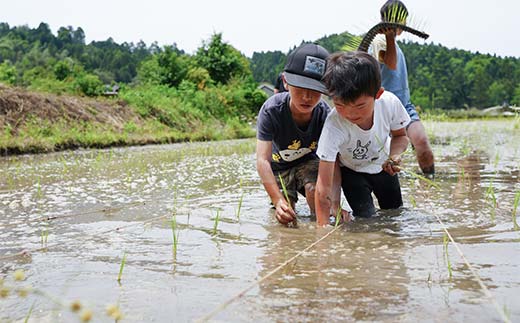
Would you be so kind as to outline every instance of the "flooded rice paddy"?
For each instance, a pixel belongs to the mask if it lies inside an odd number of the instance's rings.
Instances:
[[[0,157],[0,281],[0,322],[76,322],[91,317],[92,322],[110,322],[117,318],[124,322],[181,322],[203,320],[230,322],[333,321],[430,322],[459,321],[483,322],[520,321],[520,234],[514,220],[515,196],[520,190],[520,119],[504,121],[484,121],[449,123],[426,123],[437,160],[436,188],[412,175],[418,168],[410,149],[407,154],[401,181],[405,206],[399,211],[381,213],[375,218],[355,221],[336,230],[325,239],[284,266],[280,266],[334,228],[317,230],[302,200],[296,207],[300,215],[298,228],[287,228],[277,224],[255,169],[255,140],[244,140],[66,152],[43,155]],[[464,262],[453,243],[448,241],[444,227],[450,233],[469,265]],[[82,307],[76,313],[70,305],[75,302]]]

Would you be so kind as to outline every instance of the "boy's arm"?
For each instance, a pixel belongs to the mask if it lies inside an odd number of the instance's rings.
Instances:
[[[400,171],[399,165],[401,161],[401,155],[407,148],[409,140],[406,134],[405,127],[400,129],[391,131],[392,136],[391,138],[389,158],[383,165],[383,169],[391,175],[393,175]]]
[[[275,215],[278,221],[283,224],[286,224],[292,221],[296,218],[295,212],[285,199],[280,191],[272,170],[270,160],[271,162],[272,148],[272,142],[270,141],[257,140],[256,153],[256,162],[257,170],[266,191],[276,209]]]
[[[336,162],[323,161],[322,159],[319,163],[319,167],[317,180],[315,194],[317,225],[322,226],[329,224],[329,220],[331,208],[339,206],[339,188],[332,187],[338,184],[339,181],[334,181],[335,166]]]

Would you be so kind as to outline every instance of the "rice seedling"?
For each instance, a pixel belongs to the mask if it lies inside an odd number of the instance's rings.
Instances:
[[[216,235],[217,234],[217,230],[220,218],[220,211],[218,208],[216,211],[216,216],[214,220],[213,235]]]
[[[336,211],[335,219],[335,223],[334,227],[337,228],[340,222],[342,215],[342,211],[343,203],[340,205],[339,205]]]
[[[40,236],[41,242],[42,247],[47,245],[49,231],[48,233],[48,223],[43,230],[41,228],[40,232]]]
[[[443,237],[443,241],[445,257],[449,276],[450,281],[452,277],[452,268],[451,263],[449,258],[448,249],[449,238],[448,238],[447,234],[444,234]]]
[[[288,203],[289,208],[293,208],[292,207],[291,201],[288,195],[288,192],[283,179],[280,174],[278,174],[279,180],[282,187],[282,190],[287,203]],[[295,227],[297,226],[297,222],[296,218],[291,222],[287,224],[290,225],[291,225]]]
[[[400,171],[410,175],[415,178],[425,182],[430,186],[440,190],[440,186],[432,180],[425,177],[412,171],[409,171],[400,167]]]
[[[413,195],[410,195],[410,202],[413,208],[416,208],[417,206],[417,204],[415,199]]]
[[[510,321],[511,317],[511,312],[505,303],[503,306],[503,311],[506,318]]]
[[[520,191],[518,191],[515,195],[513,206],[512,216],[513,226],[514,230],[516,231],[520,230],[520,228],[517,222],[516,215],[517,210],[519,205],[520,199]]]
[[[37,182],[37,191],[36,196],[38,200],[42,198],[43,197],[42,188],[41,190],[41,185],[40,181],[41,179],[42,178],[38,177]]]
[[[493,180],[492,178],[486,191],[486,195],[490,200],[492,208],[491,211],[491,220],[493,220],[494,221],[496,213],[497,203],[497,201],[494,189]]]
[[[62,173],[65,174],[66,174],[68,170],[67,161],[63,155],[61,155],[60,162],[61,160],[62,169]]]
[[[126,262],[126,251],[123,255],[123,257],[121,263],[119,272],[117,280],[119,284],[120,283],[123,272],[124,267]]]
[[[176,257],[177,252],[178,240],[179,236],[179,232],[177,228],[176,216],[175,213],[172,217],[171,222],[171,226],[173,242],[172,248],[173,250],[174,257]]]
[[[440,189],[440,186],[432,180],[427,178],[412,171],[408,171],[408,170],[399,165],[397,165],[397,166],[401,172],[408,174],[415,178],[425,182],[429,184],[429,185],[438,189]],[[392,162],[393,162],[388,154],[389,153],[384,152],[385,146],[385,142],[378,137],[376,135],[376,139],[379,145],[380,146],[379,151],[385,153],[387,159],[388,159]],[[405,155],[406,151],[402,153]]]
[[[244,193],[242,187],[242,179],[240,179],[240,188],[241,194],[239,200],[237,209],[236,214],[238,221],[240,218],[240,213],[242,205]]]
[[[35,303],[35,302],[34,300],[24,320],[24,323],[27,323],[28,322],[33,310]]]

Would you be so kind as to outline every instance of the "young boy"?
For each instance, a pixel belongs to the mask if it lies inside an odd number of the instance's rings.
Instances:
[[[402,206],[402,199],[399,181],[396,175],[399,171],[400,155],[406,150],[408,143],[405,128],[410,121],[410,117],[397,97],[381,88],[381,76],[378,62],[370,55],[364,52],[334,53],[328,60],[324,80],[335,105],[335,109],[329,115],[325,123],[319,142],[317,153],[320,159],[316,191],[316,208],[318,225],[325,225],[329,223],[329,216],[335,212],[333,179],[336,157],[340,161],[341,183],[344,194],[356,217],[369,217],[376,212],[371,195],[372,191],[377,198],[381,209],[393,209]]]
[[[276,219],[283,224],[287,224],[297,218],[293,207],[298,199],[298,192],[305,196],[311,212],[315,213],[314,196],[314,189],[316,181],[319,161],[315,153],[322,128],[330,108],[326,102],[321,99],[321,94],[326,92],[326,87],[321,81],[326,69],[326,59],[329,55],[327,50],[317,44],[303,44],[292,52],[289,56],[282,76],[284,84],[288,91],[274,95],[265,102],[259,113],[257,123],[257,145],[256,152],[258,173],[275,209]],[[279,180],[279,174],[287,188],[290,204],[286,200],[281,190],[282,186]]]
[[[402,29],[392,29],[383,31],[384,35],[378,35],[374,41],[372,47],[374,56],[379,60],[382,77],[382,87],[387,91],[391,92],[396,95],[404,106],[411,119],[407,129],[407,134],[412,144],[416,151],[416,156],[420,167],[422,171],[426,176],[433,177],[435,172],[434,163],[434,156],[424,127],[414,106],[410,100],[410,94],[408,84],[408,75],[405,57],[398,45],[395,38],[402,33]],[[396,22],[405,24],[408,16],[408,11],[404,3],[399,0],[389,0],[380,8],[381,20],[387,22]]]

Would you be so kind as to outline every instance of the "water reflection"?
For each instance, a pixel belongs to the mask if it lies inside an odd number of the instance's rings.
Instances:
[[[260,299],[254,300],[258,307],[265,306],[261,313],[277,321],[324,321],[337,321],[349,318],[355,320],[396,320],[406,311],[405,306],[408,296],[407,285],[409,281],[403,259],[404,240],[399,237],[401,234],[399,222],[394,216],[384,214],[379,217],[357,220],[353,223],[336,231],[325,240],[283,268],[260,286]],[[325,234],[327,229],[316,231],[314,223],[308,223],[294,229],[277,226],[266,227],[269,243],[266,247],[265,255],[260,259],[262,266],[259,276],[264,276]]]

